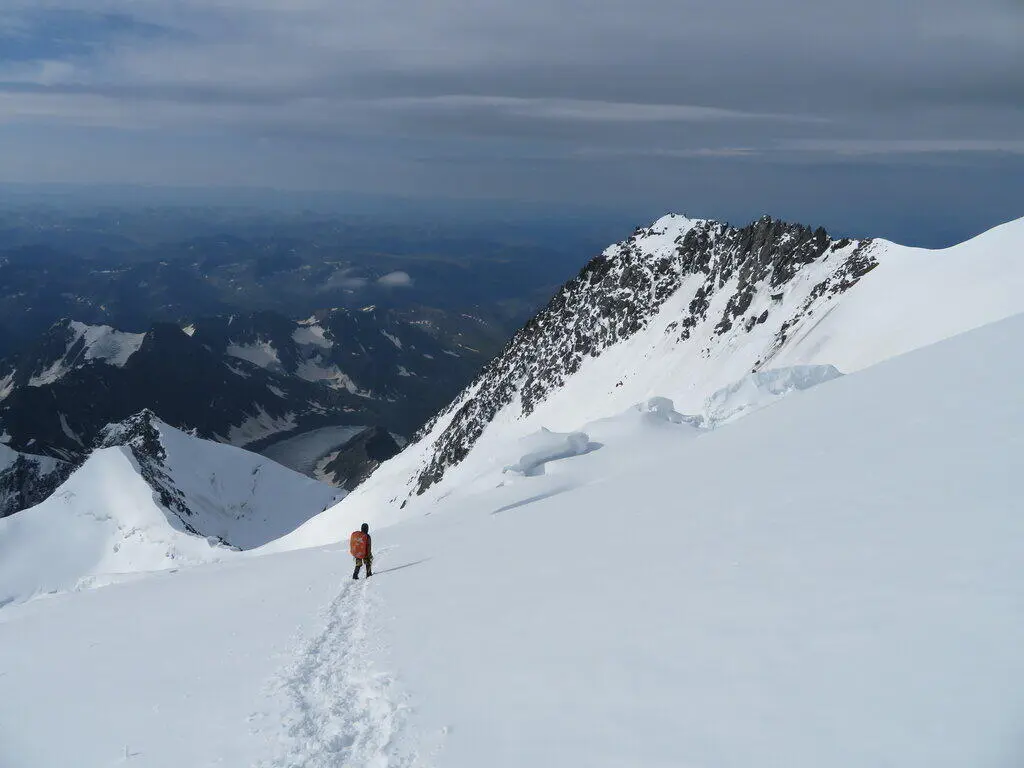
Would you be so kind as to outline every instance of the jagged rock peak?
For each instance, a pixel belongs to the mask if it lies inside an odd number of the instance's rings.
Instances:
[[[149,409],[145,409],[120,422],[107,425],[100,433],[96,447],[100,449],[121,446],[144,449],[149,454],[155,456],[162,452],[157,424],[159,420],[155,413]]]
[[[877,265],[869,241],[831,240],[826,231],[765,216],[741,228],[714,221],[668,215],[610,247],[587,263],[575,278],[562,287],[543,310],[528,322],[461,396],[420,433],[434,444],[415,482],[414,490],[421,494],[464,458],[500,410],[515,403],[525,417],[578,371],[586,359],[600,356],[603,351],[640,333],[662,312],[670,298],[685,295],[685,301],[673,302],[671,320],[664,332],[677,346],[691,342],[702,347],[698,354],[710,355],[710,345],[728,338],[739,344],[739,338],[767,322],[774,333],[752,368],[757,371],[784,345],[793,327],[850,287]]]

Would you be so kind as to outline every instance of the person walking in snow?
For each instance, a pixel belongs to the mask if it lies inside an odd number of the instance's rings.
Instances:
[[[360,530],[352,533],[350,539],[350,553],[355,559],[355,568],[352,579],[358,579],[360,570],[365,561],[366,567],[366,577],[369,578],[372,574],[371,568],[373,559],[371,545],[371,537],[369,534],[369,527],[367,523],[363,523]]]

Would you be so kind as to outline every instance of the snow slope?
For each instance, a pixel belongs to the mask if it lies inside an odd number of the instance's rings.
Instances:
[[[876,362],[1024,311],[1024,217],[991,229],[966,242],[941,250],[912,248],[877,239],[871,246],[880,266],[869,274],[802,338],[779,354],[775,361],[778,366],[827,361],[845,372],[857,371]]]
[[[29,386],[43,386],[59,380],[69,371],[84,362],[98,360],[117,367],[123,367],[131,356],[139,350],[145,338],[145,333],[128,333],[119,331],[107,326],[94,326],[73,321],[68,324],[65,352],[44,370],[37,372],[28,382]]]
[[[725,335],[716,332],[720,317],[713,307],[682,342],[665,331],[681,318],[693,299],[693,288],[681,288],[643,331],[585,362],[581,370],[537,408],[537,418],[556,427],[562,420],[585,420],[658,394],[672,399],[684,411],[696,410],[712,392],[736,381],[751,371],[806,365],[830,365],[847,374],[895,356],[1024,311],[1024,218],[1000,226],[958,246],[939,251],[911,248],[880,240],[865,241],[864,254],[878,263],[852,286],[784,330],[785,340],[776,347],[778,335],[835,267],[835,254],[809,265],[782,289],[782,298],[774,301],[769,285],[758,290],[744,316],[758,318],[767,310],[767,320],[747,332],[738,322]],[[727,290],[716,298],[723,306],[730,296]],[[661,226],[671,235],[674,231],[664,219]]]
[[[256,729],[270,729],[268,700],[278,683],[274,677],[277,667],[287,665],[301,637],[321,631],[319,612],[330,602],[350,562],[329,551],[256,560],[257,567],[235,562],[183,571],[164,571],[142,580],[96,590],[56,596],[0,610],[0,760],[4,768],[105,768],[122,765],[203,768],[210,766],[256,766],[272,750]]]
[[[277,371],[281,370],[281,364],[277,351],[270,342],[261,339],[250,345],[229,344],[226,351],[228,356],[249,362],[259,367]]]
[[[97,450],[44,502],[0,521],[0,603],[22,601],[43,593],[80,589],[114,581],[131,574],[209,562],[233,554],[228,546],[244,549],[259,546],[285,534],[339,500],[345,493],[291,471],[264,457],[226,445],[199,439],[170,427],[147,413],[108,430],[107,447]]]
[[[165,455],[160,464],[173,489],[183,495],[189,514],[185,522],[204,536],[215,536],[243,550],[262,545],[291,531],[310,518],[343,498],[345,492],[314,480],[261,455],[216,442],[201,440],[155,420]]]
[[[325,545],[281,554],[242,553],[221,564],[0,609],[0,763],[6,768],[75,766],[405,766],[467,768],[537,765],[840,768],[887,765],[909,768],[1014,768],[1024,762],[1024,612],[1024,519],[1017,476],[1024,449],[1024,400],[1021,396],[1023,315],[825,383],[712,431],[698,430],[662,400],[575,428],[598,446],[577,455],[548,456],[543,475],[502,471],[539,445],[509,437],[494,466],[441,499],[417,501],[420,516],[375,532],[376,574],[369,582],[351,582],[344,541],[361,519],[392,514],[360,505],[357,493],[277,546]]]
[[[359,489],[377,504],[413,504],[416,493],[440,498],[463,481],[450,479],[463,461],[487,463],[508,436],[523,437],[543,427],[563,433],[656,396],[669,397],[680,412],[699,414],[714,394],[749,375],[808,366],[830,366],[846,374],[1024,310],[1024,219],[1007,223],[958,246],[939,251],[908,248],[884,241],[830,240],[826,233],[765,218],[742,229],[669,215],[593,260],[510,343],[502,354],[430,425],[417,444]]]
[[[211,541],[188,534],[172,526],[165,511],[155,502],[153,490],[142,478],[128,448],[118,447],[96,451],[50,498],[36,506],[0,521],[0,604],[28,599],[39,594],[89,587],[115,580],[118,576],[216,560],[226,550]]]
[[[1021,492],[1015,477],[1023,451],[1024,403],[1019,387],[1024,319],[1017,319],[805,392],[719,430],[656,448],[645,439],[566,460],[566,478],[551,474],[435,505],[440,519],[386,532],[406,563],[428,558],[413,575],[373,584],[387,606],[395,671],[421,704],[409,728],[451,727],[440,765],[851,766],[879,765],[1008,768],[1024,763],[1024,661],[1018,651],[1024,638]],[[626,469],[618,467],[641,451],[647,461]]]
[[[711,427],[718,426],[746,415],[790,394],[810,388],[843,375],[832,365],[815,365],[778,368],[749,374],[738,381],[715,392],[708,397],[701,411],[701,425]]]

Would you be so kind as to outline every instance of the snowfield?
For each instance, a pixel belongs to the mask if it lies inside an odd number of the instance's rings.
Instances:
[[[261,766],[265,768],[611,766],[1016,768],[1024,763],[1024,506],[1018,480],[1024,448],[1023,315],[780,398],[768,386],[764,408],[708,432],[664,398],[646,397],[571,424],[538,423],[552,431],[525,441],[513,430],[461,464],[437,495],[412,499],[404,508],[378,503],[384,487],[356,492],[280,541],[218,563],[0,608],[0,762],[5,768]],[[374,527],[375,577],[352,583],[346,538],[365,519]],[[544,472],[504,471],[532,456]],[[380,468],[381,477],[404,473],[401,457]],[[65,554],[33,560],[38,576]]]
[[[787,370],[790,390],[801,388],[800,370],[856,372],[892,357],[1024,311],[1024,218],[1009,222],[951,248],[934,251],[904,247],[885,241],[829,240],[826,235],[764,218],[741,230],[712,222],[668,215],[592,260],[509,344],[498,358],[440,415],[421,440],[384,473],[378,472],[359,490],[384,506],[416,505],[418,493],[438,499],[465,484],[467,472],[459,464],[490,461],[508,438],[520,438],[544,428],[563,433],[655,397],[667,397],[682,414],[701,414],[717,394],[753,373],[772,378]],[[793,253],[785,251],[789,241],[801,243]],[[775,386],[764,378],[752,386]]]
[[[702,424],[711,427],[720,426],[757,410],[782,397],[813,387],[843,375],[832,365],[815,365],[780,368],[749,374],[738,381],[713,393],[707,399],[701,412]]]
[[[310,346],[315,346],[330,350],[334,344],[333,340],[326,338],[325,329],[314,321],[313,323],[301,323],[298,328],[294,331],[292,337],[295,342],[301,345]]]
[[[98,450],[45,502],[0,521],[0,605],[51,592],[64,591],[113,582],[120,575],[202,563],[217,559],[226,549],[172,527],[164,511],[155,503],[153,491],[139,475],[130,454],[122,447]]]
[[[254,548],[280,537],[340,499],[344,493],[298,474],[266,458],[229,446],[196,438],[153,419],[165,457],[153,465],[163,490],[182,500],[188,515],[168,508],[145,478],[146,472],[128,447],[120,445],[95,451],[50,498],[36,506],[0,520],[0,605],[23,601],[42,594],[77,590],[135,577],[142,573],[216,561],[238,554],[230,548]]]
[[[69,336],[64,354],[55,360],[51,366],[44,370],[35,374],[28,382],[28,386],[43,386],[57,381],[84,361],[98,360],[117,367],[123,367],[132,355],[140,349],[146,334],[142,333],[129,333],[118,331],[108,326],[94,326],[72,321],[68,326]],[[75,350],[79,350],[76,355],[70,354]]]
[[[228,345],[226,352],[228,356],[243,360],[265,369],[277,371],[282,370],[280,359],[277,351],[270,342],[262,339],[254,343],[242,345],[233,343]]]
[[[296,414],[289,412],[280,417],[274,417],[258,406],[256,415],[248,415],[239,425],[233,425],[229,428],[227,437],[219,438],[224,442],[240,447],[253,443],[279,433],[289,433],[294,431],[297,425]]]

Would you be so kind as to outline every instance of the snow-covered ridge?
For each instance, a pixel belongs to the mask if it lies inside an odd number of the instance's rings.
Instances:
[[[574,393],[559,399],[577,403],[565,416],[579,422],[605,415],[656,394],[679,398],[638,369],[646,358],[652,377],[666,362],[666,356],[685,350],[694,357],[717,361],[724,369],[702,395],[738,379],[747,372],[765,367],[794,331],[877,265],[866,243],[830,239],[825,232],[766,218],[740,230],[719,223],[669,216],[593,259],[516,337],[482,375],[482,387],[471,401],[456,401],[454,420],[444,432],[427,437],[433,444],[426,466],[418,474],[414,489],[421,493],[443,477],[448,467],[460,462],[503,408],[512,408],[514,413],[502,417],[503,422],[531,415],[561,391]],[[602,356],[610,349],[619,350],[614,362],[595,375],[587,370],[591,361]],[[738,343],[749,343],[748,336],[758,339],[759,353],[751,360],[732,351]],[[616,389],[622,390],[610,405],[594,405]],[[570,380],[589,382],[568,387]]]
[[[158,494],[162,505],[177,518],[183,530],[196,535],[213,537],[244,550],[261,545],[288,532],[345,494],[286,468],[265,457],[230,446],[200,439],[167,425],[150,413],[146,412],[108,429],[105,445],[123,445],[130,448],[142,474]]]
[[[21,601],[38,594],[100,585],[131,574],[219,560],[238,550],[260,546],[285,534],[342,498],[345,493],[289,470],[267,458],[226,445],[203,440],[166,425],[150,413],[145,412],[106,429],[101,446],[45,501],[0,521],[0,602]]]
[[[28,380],[28,385],[36,387],[48,385],[62,378],[66,373],[82,363],[97,360],[118,367],[123,367],[134,353],[141,347],[146,335],[145,333],[129,333],[116,330],[106,325],[94,326],[74,321],[66,324],[65,351],[43,369],[35,372]]]
[[[50,498],[36,506],[0,521],[0,604],[23,601],[38,595],[104,584],[128,574],[212,561],[228,551],[214,541],[191,535],[172,525],[161,507],[155,502],[153,489],[142,478],[128,448],[114,447],[95,452]]]
[[[669,398],[683,413],[704,414],[717,390],[737,386],[727,398],[736,409],[744,387],[802,389],[793,372],[806,365],[812,378],[850,372],[1024,310],[1024,259],[1016,258],[1024,247],[1024,219],[1011,222],[955,247],[939,251],[909,248],[878,240],[832,239],[826,232],[765,217],[741,229],[710,221],[668,215],[593,259],[510,342],[470,386],[421,433],[418,443],[379,470],[380,486],[373,477],[360,491],[397,506],[435,486],[477,449],[483,462],[497,443],[545,428],[561,433],[660,395]],[[776,369],[790,369],[788,384],[771,383]],[[713,421],[731,418],[730,414],[706,414]],[[764,374],[742,385],[735,384],[751,374]]]

